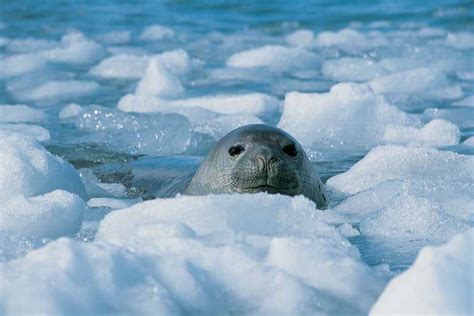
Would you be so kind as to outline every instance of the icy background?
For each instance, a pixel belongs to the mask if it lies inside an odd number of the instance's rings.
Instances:
[[[351,1],[241,1],[232,4],[227,1],[130,1],[30,1],[3,1],[0,10],[0,314],[44,313],[59,314],[110,313],[149,314],[286,314],[473,313],[474,156],[474,3],[468,0],[424,1],[370,1],[356,5]],[[301,142],[332,194],[331,208],[321,211],[305,198],[261,194],[194,197],[178,195],[210,147],[229,130],[251,123],[264,123],[283,128]]]

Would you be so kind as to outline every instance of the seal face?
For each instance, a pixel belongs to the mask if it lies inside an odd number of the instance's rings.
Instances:
[[[210,152],[201,164],[184,193],[191,195],[197,195],[231,193],[248,193],[265,192],[274,194],[278,193],[291,196],[303,195],[314,201],[320,209],[327,206],[328,202],[321,180],[311,164],[301,145],[291,136],[280,129],[266,125],[257,124],[244,126],[234,130],[222,138]]]

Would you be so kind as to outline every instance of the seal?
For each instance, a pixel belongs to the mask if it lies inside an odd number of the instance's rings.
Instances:
[[[318,208],[325,208],[328,204],[328,199],[322,182],[302,147],[292,136],[280,129],[262,124],[255,124],[241,127],[232,131],[222,138],[210,152],[200,165],[183,194],[196,195],[234,193],[250,193],[265,192],[273,194],[280,194],[292,196],[303,195],[315,202]]]

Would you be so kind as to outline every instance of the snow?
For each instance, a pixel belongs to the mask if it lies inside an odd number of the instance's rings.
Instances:
[[[154,41],[172,38],[175,36],[175,32],[170,28],[165,26],[159,25],[152,25],[143,30],[144,31],[140,34],[140,38],[141,40],[150,41]]]
[[[389,104],[383,97],[375,93],[367,84],[341,83],[332,87],[328,93],[308,93],[290,92],[285,97],[283,112],[278,127],[287,131],[306,146],[320,146],[336,148],[369,148],[384,141],[384,135],[388,127],[398,128],[403,127],[418,127],[422,124],[417,117],[406,113]]]
[[[464,233],[456,236],[444,245],[426,247],[421,250],[415,262],[408,270],[391,280],[384,291],[370,311],[370,315],[401,314],[440,314],[463,315],[472,315],[474,311],[472,296],[472,290],[474,286],[473,272],[474,270],[472,253],[474,237],[474,230],[472,229]]]
[[[89,95],[97,90],[99,86],[96,82],[92,81],[69,80],[67,81],[49,81],[30,91],[23,91],[18,93],[17,98],[28,101],[58,100],[72,100],[82,96]]]
[[[304,69],[310,67],[314,67],[320,65],[320,60],[317,55],[307,50],[299,48],[291,48],[275,45],[268,45],[261,47],[252,49],[236,53],[229,57],[226,63],[226,66],[240,68],[267,67],[276,71],[285,71],[297,69]]]
[[[176,75],[169,71],[167,67],[157,58],[150,58],[145,74],[138,83],[135,92],[136,95],[141,96],[150,96],[173,97],[178,96],[184,92],[184,88]]]
[[[355,30],[346,28],[336,32],[326,31],[320,33],[316,36],[315,41],[316,46],[321,47],[334,47],[349,53],[354,53],[358,51],[362,51],[373,48],[390,45],[387,39],[381,32],[374,31],[364,34]]]
[[[65,119],[75,117],[79,115],[83,112],[83,108],[81,105],[74,103],[70,103],[62,108],[59,113],[58,116],[60,119]]]
[[[32,108],[26,105],[18,105],[0,104],[0,123],[7,123],[30,122],[39,122],[45,120],[45,113],[41,110]]]
[[[307,48],[311,46],[314,40],[314,33],[310,30],[304,29],[293,32],[285,37],[286,42],[292,46],[302,48]]]

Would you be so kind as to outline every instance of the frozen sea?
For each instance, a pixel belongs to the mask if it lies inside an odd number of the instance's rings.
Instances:
[[[3,1],[0,7],[0,315],[47,314],[81,315],[88,314],[178,315],[193,314],[374,315],[387,313],[474,314],[474,3],[468,0],[422,1],[136,1]],[[218,139],[234,128],[258,122],[278,127],[293,135],[303,146],[331,194],[330,208],[321,211],[306,198],[261,194],[250,195],[186,196],[180,194],[199,164]]]

